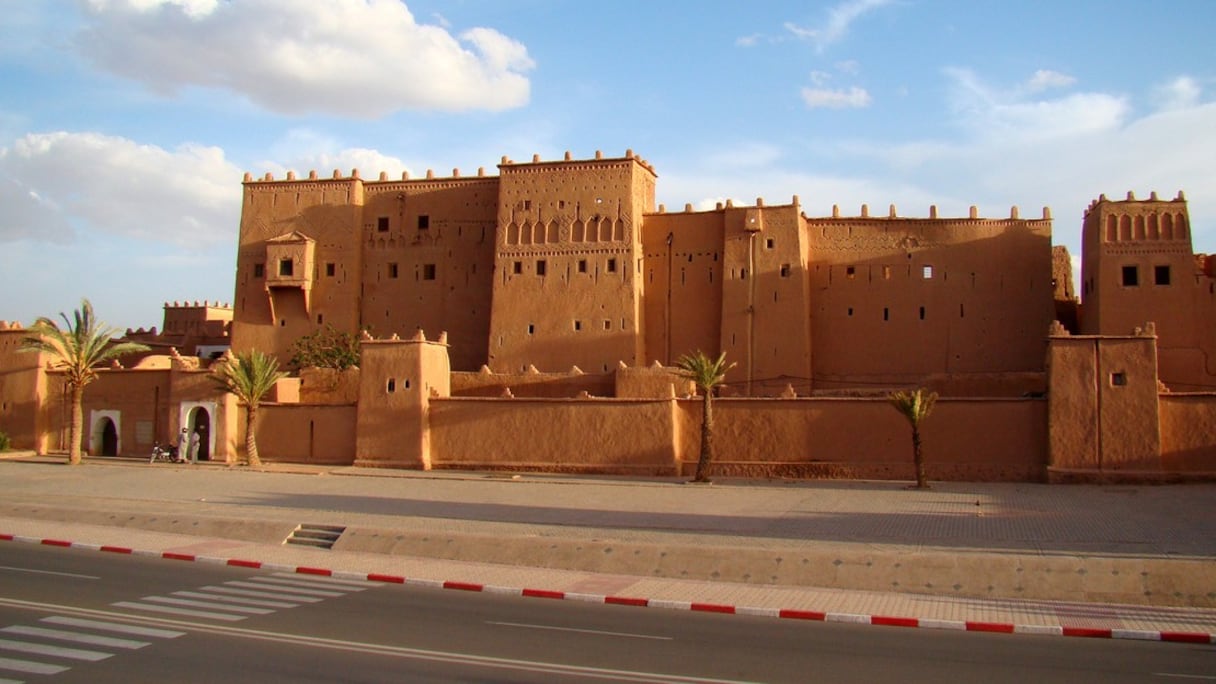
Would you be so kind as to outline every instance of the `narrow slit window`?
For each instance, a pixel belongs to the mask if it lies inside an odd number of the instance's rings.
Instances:
[[[889,309],[888,307],[884,307],[883,312],[883,320],[888,322],[889,318]]]

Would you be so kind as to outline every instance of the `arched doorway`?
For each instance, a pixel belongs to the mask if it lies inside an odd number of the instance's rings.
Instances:
[[[196,456],[196,460],[203,461],[210,460],[211,444],[211,417],[209,411],[200,405],[190,411],[188,423],[191,434],[198,433],[200,438]]]
[[[121,449],[120,438],[121,417],[119,412],[114,410],[95,410],[90,413],[89,420],[89,430],[85,446],[89,455],[95,456],[114,457],[119,455]]]
[[[113,421],[107,418],[100,421],[100,456],[111,457],[117,456],[118,452],[118,434],[117,429]]]

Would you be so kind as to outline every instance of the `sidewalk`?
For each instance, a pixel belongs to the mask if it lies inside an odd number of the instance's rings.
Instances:
[[[0,535],[28,541],[54,541],[215,562],[260,563],[439,586],[613,603],[910,626],[1211,642],[1216,628],[1216,527],[1210,512],[1216,489],[1209,484],[1172,487],[1073,487],[1056,485],[941,483],[931,492],[908,491],[891,482],[724,481],[706,488],[671,479],[633,479],[375,470],[344,467],[270,466],[260,472],[209,465],[187,466],[93,459],[77,469],[12,456],[0,461]],[[286,546],[282,542],[300,522],[346,526],[332,551]]]

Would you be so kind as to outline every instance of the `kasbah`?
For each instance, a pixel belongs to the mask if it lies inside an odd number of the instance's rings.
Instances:
[[[244,438],[243,406],[209,380],[209,366],[252,348],[286,359],[295,340],[328,328],[361,338],[360,364],[344,371],[305,368],[278,382],[259,411],[257,438],[264,461],[386,467],[687,476],[698,459],[702,402],[674,366],[681,356],[698,350],[734,363],[714,403],[715,476],[904,479],[912,477],[907,423],[887,401],[893,390],[922,387],[941,396],[922,429],[928,476],[940,480],[1068,482],[1211,479],[1216,469],[1216,261],[1193,251],[1185,197],[1095,199],[1084,213],[1079,299],[1067,249],[1053,245],[1050,210],[1024,219],[1016,206],[1004,217],[939,217],[935,207],[919,218],[861,207],[859,215],[806,216],[798,200],[673,211],[655,203],[656,171],[630,150],[623,156],[517,162],[503,157],[497,172],[369,180],[351,174],[245,178],[234,303],[166,302],[162,330],[128,330],[126,337],[152,348],[101,371],[84,396],[84,447],[91,456],[145,456],[184,428],[204,434],[200,458],[235,463]],[[62,375],[44,354],[16,353],[26,328],[0,321],[0,427],[19,450],[66,451],[70,412]]]

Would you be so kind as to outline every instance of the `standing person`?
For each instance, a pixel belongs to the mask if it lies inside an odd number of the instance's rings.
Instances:
[[[189,451],[189,461],[193,464],[197,464],[200,442],[201,444],[201,434],[202,428],[198,427],[190,436]]]
[[[185,462],[190,443],[189,431],[187,427],[181,427],[180,434],[178,440],[178,451],[174,459],[175,462]]]

